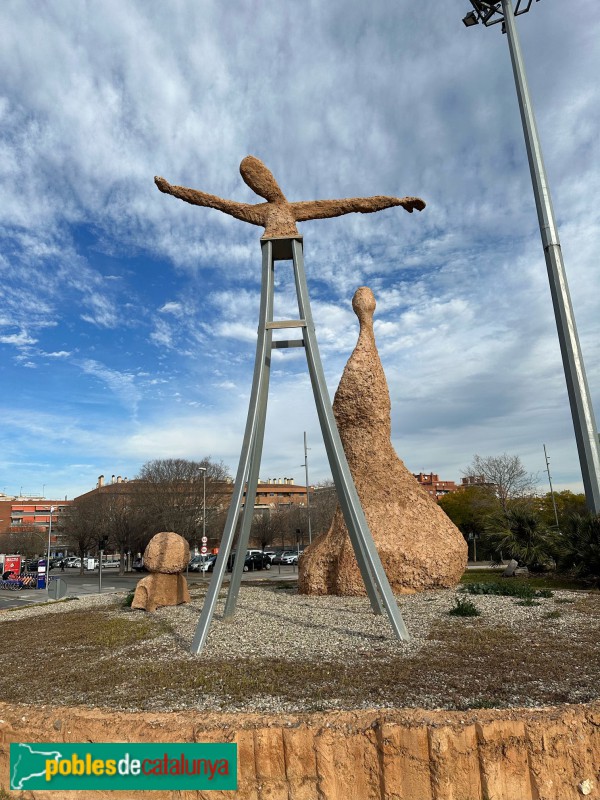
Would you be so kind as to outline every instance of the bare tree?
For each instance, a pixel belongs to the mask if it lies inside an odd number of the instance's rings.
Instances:
[[[83,498],[78,498],[69,506],[61,517],[57,528],[67,542],[69,547],[75,550],[81,560],[80,569],[80,575],[84,570],[84,559],[86,555],[96,550],[99,540],[104,536],[107,529],[105,510],[102,496],[90,496]]]
[[[278,530],[277,522],[271,512],[270,506],[254,514],[251,527],[250,537],[253,542],[264,551],[269,546],[273,544]]]
[[[492,489],[500,504],[502,510],[506,512],[511,501],[521,500],[534,494],[538,479],[537,474],[528,473],[522,463],[519,456],[504,453],[500,456],[494,456],[482,457],[476,454],[467,468],[463,471],[463,475],[474,480],[473,486],[479,485]]]
[[[214,463],[207,457],[198,462],[181,459],[163,459],[150,461],[143,465],[136,479],[139,502],[143,505],[145,512],[145,527],[147,532],[153,534],[160,531],[175,531],[192,543],[197,543],[203,529],[204,491],[206,485],[206,534],[219,517],[224,505],[228,503],[231,495],[231,487],[228,470],[222,462]]]
[[[2,548],[4,552],[12,554],[19,554],[23,556],[28,560],[36,556],[42,555],[45,558],[46,550],[47,537],[40,529],[33,526],[25,525],[12,527],[8,533],[2,536]]]
[[[329,531],[338,503],[337,494],[333,480],[327,480],[316,484],[315,491],[311,496],[311,523],[313,536]]]

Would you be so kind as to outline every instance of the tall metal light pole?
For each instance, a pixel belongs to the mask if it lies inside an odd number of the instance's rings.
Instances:
[[[206,550],[207,543],[206,534],[206,479],[207,467],[199,467],[203,474],[203,527],[202,544],[201,553],[205,554]]]
[[[310,516],[309,481],[308,472],[307,439],[306,432],[304,432],[304,464],[305,470],[306,492],[307,517],[308,521],[308,529],[309,545],[312,541],[311,514]]]
[[[52,526],[52,515],[55,509],[54,506],[50,506],[50,511],[48,533],[47,557],[46,568],[46,590],[49,584],[50,560],[51,534]]]
[[[473,10],[464,17],[463,22],[468,27],[482,22],[486,26],[502,22],[502,31],[507,33],[509,48],[525,139],[542,241],[547,268],[563,363],[588,510],[600,515],[600,444],[570,297],[554,213],[531,101],[514,16],[528,12],[533,0],[517,0],[514,11],[511,1],[485,2],[481,0],[470,0]]]

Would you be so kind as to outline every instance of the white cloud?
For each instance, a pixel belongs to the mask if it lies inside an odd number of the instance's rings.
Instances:
[[[349,303],[357,286],[370,285],[376,296],[375,331],[392,392],[394,430],[407,463],[451,477],[474,453],[516,450],[535,462],[541,439],[552,449],[564,485],[576,483],[578,471],[554,321],[505,38],[497,28],[463,28],[460,9],[447,3],[428,10],[415,0],[400,4],[307,1],[301,10],[270,0],[261,5],[180,2],[174,9],[134,0],[127,4],[111,0],[80,13],[58,3],[40,6],[34,17],[19,3],[1,6],[3,97],[0,101],[1,348],[21,359],[6,370],[37,363],[42,390],[28,410],[34,417],[47,403],[57,410],[56,425],[74,435],[82,449],[103,438],[116,462],[133,414],[149,437],[127,445],[134,457],[168,450],[169,439],[191,453],[185,425],[192,420],[215,454],[234,459],[252,376],[261,272],[260,231],[209,209],[188,206],[156,191],[153,175],[245,202],[258,201],[237,173],[241,157],[252,152],[267,161],[290,200],[377,194],[421,194],[428,204],[424,213],[409,215],[399,209],[302,224],[308,281],[321,351],[332,394],[359,328]],[[600,177],[599,20],[591,13],[566,17],[557,4],[537,4],[518,20],[592,396],[600,397],[600,312],[596,286]],[[301,350],[275,352],[269,420],[278,446],[265,446],[266,472],[281,473],[306,425],[312,439],[319,439]],[[276,263],[276,318],[295,318],[297,311],[289,264]],[[99,403],[98,380],[119,403]],[[197,409],[186,421],[177,416],[186,403]],[[88,413],[75,432],[68,419]],[[153,438],[157,405],[164,419]],[[315,469],[325,458],[315,443]],[[48,427],[39,436],[50,443]]]
[[[0,335],[0,343],[13,345],[19,348],[30,346],[36,343],[37,339],[31,337],[27,332],[23,330],[16,334]]]

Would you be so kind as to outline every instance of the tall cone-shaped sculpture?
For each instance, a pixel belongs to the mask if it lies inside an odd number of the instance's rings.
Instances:
[[[392,590],[398,594],[456,586],[467,563],[467,545],[462,535],[438,505],[420,486],[398,457],[391,444],[390,398],[386,379],[376,346],[373,328],[374,296],[369,288],[361,287],[355,293],[352,304],[361,324],[357,345],[346,366],[334,399],[333,409],[346,456],[372,534]],[[365,590],[341,511],[338,506],[330,530],[317,538],[302,556],[299,566],[299,592],[306,594],[364,595]]]

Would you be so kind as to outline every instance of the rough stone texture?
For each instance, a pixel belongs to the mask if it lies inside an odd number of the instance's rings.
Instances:
[[[374,296],[370,289],[361,286],[354,295],[353,307],[361,325],[358,342],[345,368],[333,404],[335,417],[351,472],[372,534],[391,587],[397,593],[420,591],[427,589],[452,587],[457,584],[466,567],[467,545],[462,535],[437,504],[421,487],[396,454],[391,443],[390,397],[384,372],[377,351],[373,328]],[[338,507],[330,530],[316,539],[299,560],[299,592],[306,594],[365,595],[365,590],[341,511]]]
[[[289,203],[270,170],[255,156],[248,156],[240,163],[240,172],[245,183],[268,202],[251,205],[228,200],[190,188],[172,185],[163,178],[155,176],[155,183],[161,192],[172,195],[191,204],[214,208],[245,222],[266,228],[264,238],[294,237],[299,235],[295,222],[334,217],[354,212],[369,213],[400,205],[411,214],[414,209],[423,210],[426,204],[418,197],[408,197],[400,198],[385,196],[377,196],[366,198],[354,198],[297,202]]]
[[[233,796],[239,800],[265,800],[272,798],[291,800],[476,800],[580,800],[584,791],[591,800],[599,800],[598,769],[600,762],[600,703],[555,708],[465,711],[393,710],[280,715],[194,713],[124,713],[84,707],[20,706],[0,703],[0,786],[9,786],[9,751],[11,742],[235,742],[238,746],[238,790],[234,793],[201,792],[135,791],[135,800],[211,800]],[[68,800],[105,800],[131,797],[126,792],[70,791]],[[54,800],[55,791],[24,792],[25,800]]]
[[[191,602],[186,580],[180,573],[184,570],[189,561],[189,545],[184,538],[173,532],[162,532],[155,535],[150,541],[144,553],[144,565],[152,574],[141,579],[137,584],[132,604],[132,608],[154,611],[159,607],[175,605]]]

